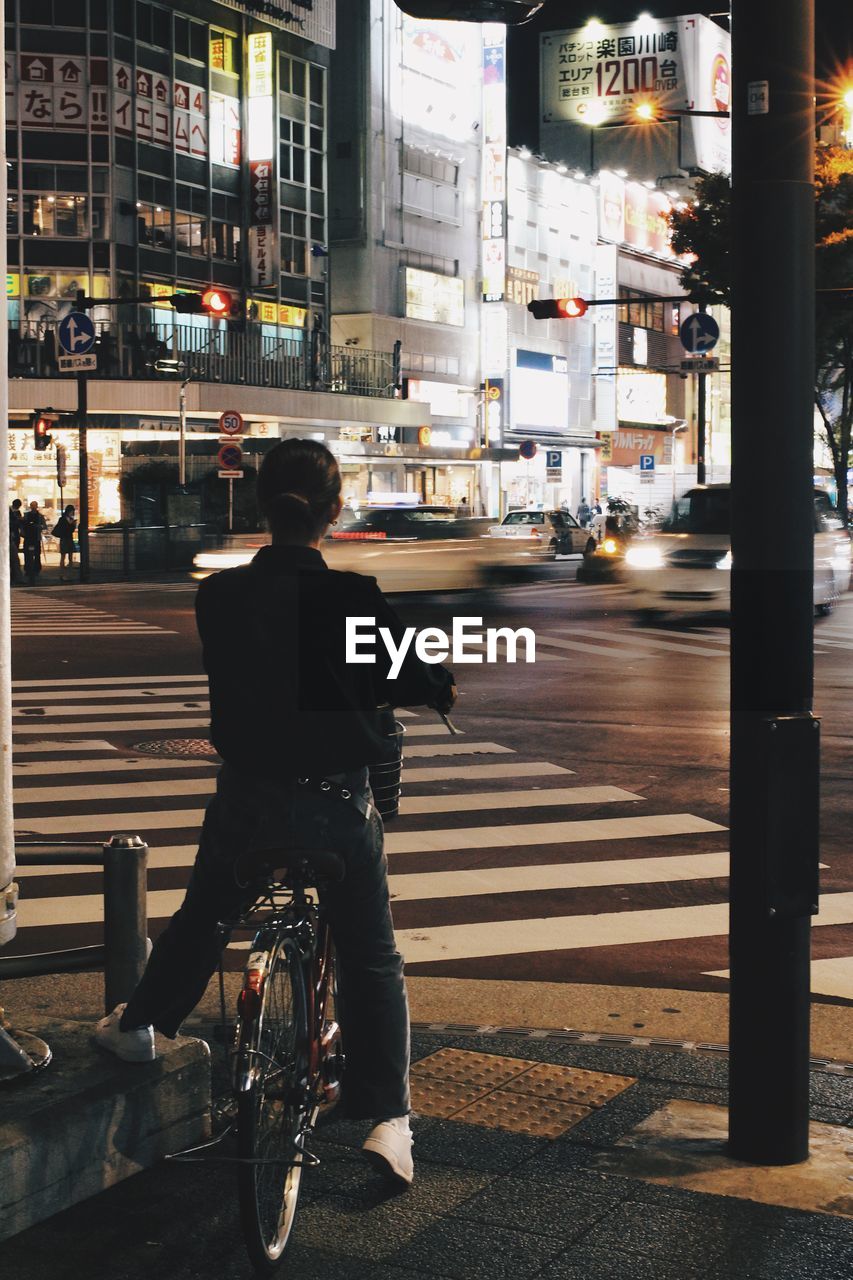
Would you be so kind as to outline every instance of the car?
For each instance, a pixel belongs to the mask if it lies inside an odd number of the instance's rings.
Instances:
[[[331,569],[360,572],[376,577],[382,590],[391,593],[476,590],[529,579],[538,564],[524,541],[500,542],[488,536],[488,519],[477,517],[456,517],[452,507],[362,507],[357,519],[332,529],[322,545],[322,554]],[[194,558],[193,578],[201,579],[218,570],[250,562],[257,550],[269,541],[268,535],[260,534],[228,536],[220,546],[201,550]]]
[[[728,483],[693,487],[674,503],[670,517],[658,533],[634,540],[625,553],[626,582],[634,609],[641,618],[647,620],[659,614],[729,613],[730,603],[731,537],[731,488]],[[851,569],[850,536],[839,513],[833,508],[827,492],[814,490],[815,535],[814,542],[814,601],[817,612],[828,615],[841,593],[849,589]]]
[[[489,526],[489,536],[496,538],[516,538],[537,541],[543,552],[551,558],[561,555],[578,555],[591,554],[595,549],[595,539],[591,530],[584,528],[569,513],[559,510],[540,510],[521,509],[508,512],[499,525]]]

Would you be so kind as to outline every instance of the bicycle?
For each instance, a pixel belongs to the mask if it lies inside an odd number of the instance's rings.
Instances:
[[[346,866],[340,853],[327,850],[284,850],[264,852],[268,880],[254,904],[231,928],[256,928],[238,1002],[238,1017],[233,1046],[233,1086],[237,1103],[237,1152],[240,1219],[247,1251],[256,1269],[268,1272],[280,1262],[295,1222],[303,1167],[320,1163],[305,1147],[322,1105],[336,1102],[340,1094],[344,1060],[340,1027],[332,1015],[336,996],[334,946],[322,908],[309,889],[320,889],[343,878]]]

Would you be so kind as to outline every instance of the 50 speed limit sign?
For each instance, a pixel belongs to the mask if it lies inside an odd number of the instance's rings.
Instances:
[[[244,425],[242,415],[237,411],[230,410],[222,413],[218,423],[220,432],[226,435],[237,435],[242,434]]]

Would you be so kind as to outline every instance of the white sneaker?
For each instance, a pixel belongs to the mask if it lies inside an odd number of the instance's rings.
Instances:
[[[369,1161],[378,1171],[407,1185],[412,1183],[414,1176],[414,1169],[412,1153],[413,1139],[408,1115],[381,1122],[374,1127],[363,1144],[362,1150]]]
[[[156,1059],[153,1027],[149,1026],[126,1031],[121,1030],[119,1023],[126,1005],[122,1002],[112,1012],[98,1022],[93,1035],[94,1043],[126,1062],[148,1062]]]

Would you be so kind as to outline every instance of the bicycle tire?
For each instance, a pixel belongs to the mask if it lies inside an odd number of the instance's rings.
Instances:
[[[257,1271],[269,1272],[279,1265],[295,1222],[303,1167],[299,1157],[305,1128],[311,1118],[313,1107],[309,1092],[308,1071],[309,1034],[302,958],[293,938],[275,939],[267,951],[269,959],[258,1014],[246,1030],[242,1051],[253,1058],[253,1078],[247,1089],[238,1094],[238,1156],[247,1163],[238,1165],[240,1218],[247,1252]],[[293,1152],[293,1162],[286,1162],[288,1151]]]

